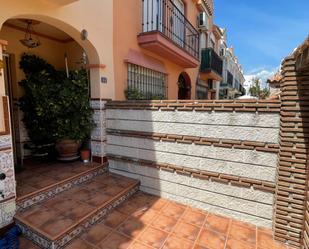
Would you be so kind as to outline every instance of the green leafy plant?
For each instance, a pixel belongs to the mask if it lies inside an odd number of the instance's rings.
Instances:
[[[24,54],[21,59],[20,64],[20,68],[25,72],[25,79],[20,82],[25,92],[24,96],[19,101],[20,107],[24,114],[23,120],[31,140],[35,145],[39,145],[53,143],[58,139],[66,138],[75,140],[82,141],[88,138],[94,125],[92,117],[93,112],[90,105],[87,75],[86,70],[82,69],[71,72],[68,79],[63,71],[58,71],[51,65],[42,59],[34,55]]]
[[[261,87],[261,80],[258,78],[253,78],[252,81],[253,84],[252,85],[249,89],[249,91],[250,95],[256,97],[260,99],[264,99],[268,98],[270,94],[269,89]]]
[[[20,63],[20,67],[24,72],[26,77],[19,84],[24,88],[24,96],[19,99],[20,108],[23,112],[23,121],[27,130],[29,138],[35,145],[39,145],[53,143],[55,139],[55,123],[54,121],[56,116],[55,108],[55,104],[59,90],[58,91],[57,85],[58,73],[53,67],[37,56],[24,54],[21,59]]]
[[[125,91],[125,95],[127,100],[160,100],[165,99],[165,96],[162,94],[153,94],[152,92],[148,92],[144,94],[143,92],[137,89],[132,87],[128,87]]]
[[[145,98],[144,94],[140,91],[137,89],[132,87],[128,87],[125,91],[125,96],[127,100],[144,100]]]
[[[91,131],[94,127],[94,123],[92,117],[93,112],[90,106],[89,95],[87,94],[88,90],[87,71],[82,69],[70,72],[70,77],[63,80],[61,90],[58,96],[58,100],[57,104],[59,112],[57,113],[55,121],[56,123],[56,132],[55,136],[59,139],[66,138],[71,139],[82,142],[89,137]]]

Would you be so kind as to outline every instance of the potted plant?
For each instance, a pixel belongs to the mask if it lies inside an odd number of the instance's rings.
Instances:
[[[23,54],[19,64],[25,75],[25,79],[19,82],[20,86],[23,87],[24,95],[19,100],[19,106],[24,115],[22,120],[25,126],[31,142],[29,142],[28,146],[31,150],[34,156],[45,156],[49,155],[53,148],[55,139],[54,135],[55,125],[54,121],[55,117],[54,105],[58,90],[56,86],[58,81],[58,74],[54,67],[53,67],[44,60],[34,55],[28,54]]]
[[[88,141],[84,142],[80,150],[80,155],[81,159],[84,163],[88,163],[90,160],[91,153],[90,150],[89,139]]]
[[[68,161],[78,158],[78,152],[81,142],[88,138],[94,125],[92,117],[93,112],[90,106],[88,79],[86,69],[81,69],[70,72],[69,78],[63,71],[58,71],[52,66],[42,59],[34,55],[24,54],[21,59],[20,64],[20,68],[24,71],[26,78],[19,83],[23,86],[25,92],[24,96],[20,99],[20,107],[24,114],[23,121],[25,125],[31,141],[34,145],[34,151],[44,154],[42,150],[56,143],[56,149],[60,160]]]
[[[92,118],[93,112],[90,105],[89,94],[87,94],[89,90],[86,70],[83,69],[70,72],[69,78],[64,78],[61,90],[59,94],[57,103],[59,112],[56,116],[55,123],[56,121],[56,149],[59,155],[58,159],[64,161],[74,160],[78,158],[78,151],[82,143],[89,135],[94,126],[94,123]]]

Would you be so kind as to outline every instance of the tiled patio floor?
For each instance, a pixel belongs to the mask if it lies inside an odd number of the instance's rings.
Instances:
[[[63,180],[69,179],[77,174],[85,172],[92,168],[96,167],[100,164],[94,163],[85,164],[79,161],[69,162],[70,163],[49,162],[51,163],[42,162],[28,161],[24,167],[25,169],[21,172],[16,174],[17,188],[17,197],[20,198],[24,196],[58,183]]]
[[[138,193],[106,217],[104,221],[94,226],[85,234],[66,247],[66,249],[97,249],[101,248],[108,249],[122,249],[126,248],[135,249],[147,248],[178,249],[185,249],[189,248],[204,249],[287,249],[288,247],[279,243],[274,242],[271,231],[234,220],[212,214],[183,205],[142,193]],[[27,240],[23,239],[21,249],[26,249],[37,248],[31,246]]]

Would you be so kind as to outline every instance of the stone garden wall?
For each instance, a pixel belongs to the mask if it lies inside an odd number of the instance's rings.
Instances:
[[[107,139],[106,150],[111,171],[120,174],[141,180],[141,190],[188,204],[219,214],[232,217],[258,225],[268,227],[272,227],[277,160],[279,148],[280,112],[281,103],[277,100],[273,101],[238,100],[240,101],[177,101],[127,102],[114,101],[106,103]]]

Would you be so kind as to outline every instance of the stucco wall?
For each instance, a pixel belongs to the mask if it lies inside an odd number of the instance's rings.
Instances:
[[[168,99],[178,99],[178,86],[177,84],[179,75],[183,72],[186,72],[189,76],[191,80],[191,97],[195,99],[195,86],[199,68],[189,69],[185,69],[178,65],[173,63],[162,55],[163,56],[158,55],[140,47],[137,40],[137,36],[142,32],[142,0],[132,0],[128,1],[118,0],[114,0],[114,45],[115,82],[117,82],[116,95],[116,99],[122,100],[125,99],[124,92],[127,85],[127,65],[124,60],[128,54],[130,49],[132,49],[161,61],[164,65],[168,73],[167,77],[168,91]],[[196,27],[196,19],[198,14],[198,10],[195,3],[190,0],[184,0],[186,11],[186,18]]]
[[[75,1],[69,4],[65,4],[60,1],[52,1],[32,0],[30,1],[8,1],[1,5],[0,14],[0,27],[10,18],[28,18],[44,22],[57,28],[63,31],[73,38],[79,45],[85,49],[90,60],[90,64],[95,65],[91,70],[92,92],[92,97],[97,98],[114,98],[115,84],[114,85],[113,54],[113,0],[100,1],[92,0],[83,0]],[[88,40],[81,40],[80,32],[85,28],[88,33]],[[103,76],[108,79],[108,84],[101,84],[99,78]]]
[[[74,41],[64,43],[56,41],[42,37],[40,37],[41,44],[42,45],[34,49],[29,50],[18,41],[24,37],[24,32],[15,29],[4,25],[0,32],[0,37],[4,39],[8,42],[5,52],[6,53],[11,55],[12,65],[12,85],[13,97],[17,98],[21,97],[23,93],[22,89],[23,88],[19,86],[18,82],[24,78],[24,75],[22,71],[19,66],[19,62],[21,57],[23,53],[30,53],[38,56],[42,58],[52,65],[57,69],[61,70],[65,70],[64,54],[67,53],[69,69],[72,70],[77,68],[76,62],[81,59],[82,55],[82,48]]]
[[[215,213],[232,217],[261,226],[272,227],[272,221],[278,147],[278,139],[280,124],[279,103],[211,102],[188,102],[182,103],[169,101],[164,103],[124,104],[126,102],[108,102],[106,114],[107,122],[107,143],[106,148],[109,159],[111,171],[141,180],[142,190],[208,210]],[[218,104],[227,110],[214,110]],[[241,110],[251,107],[245,111]]]

